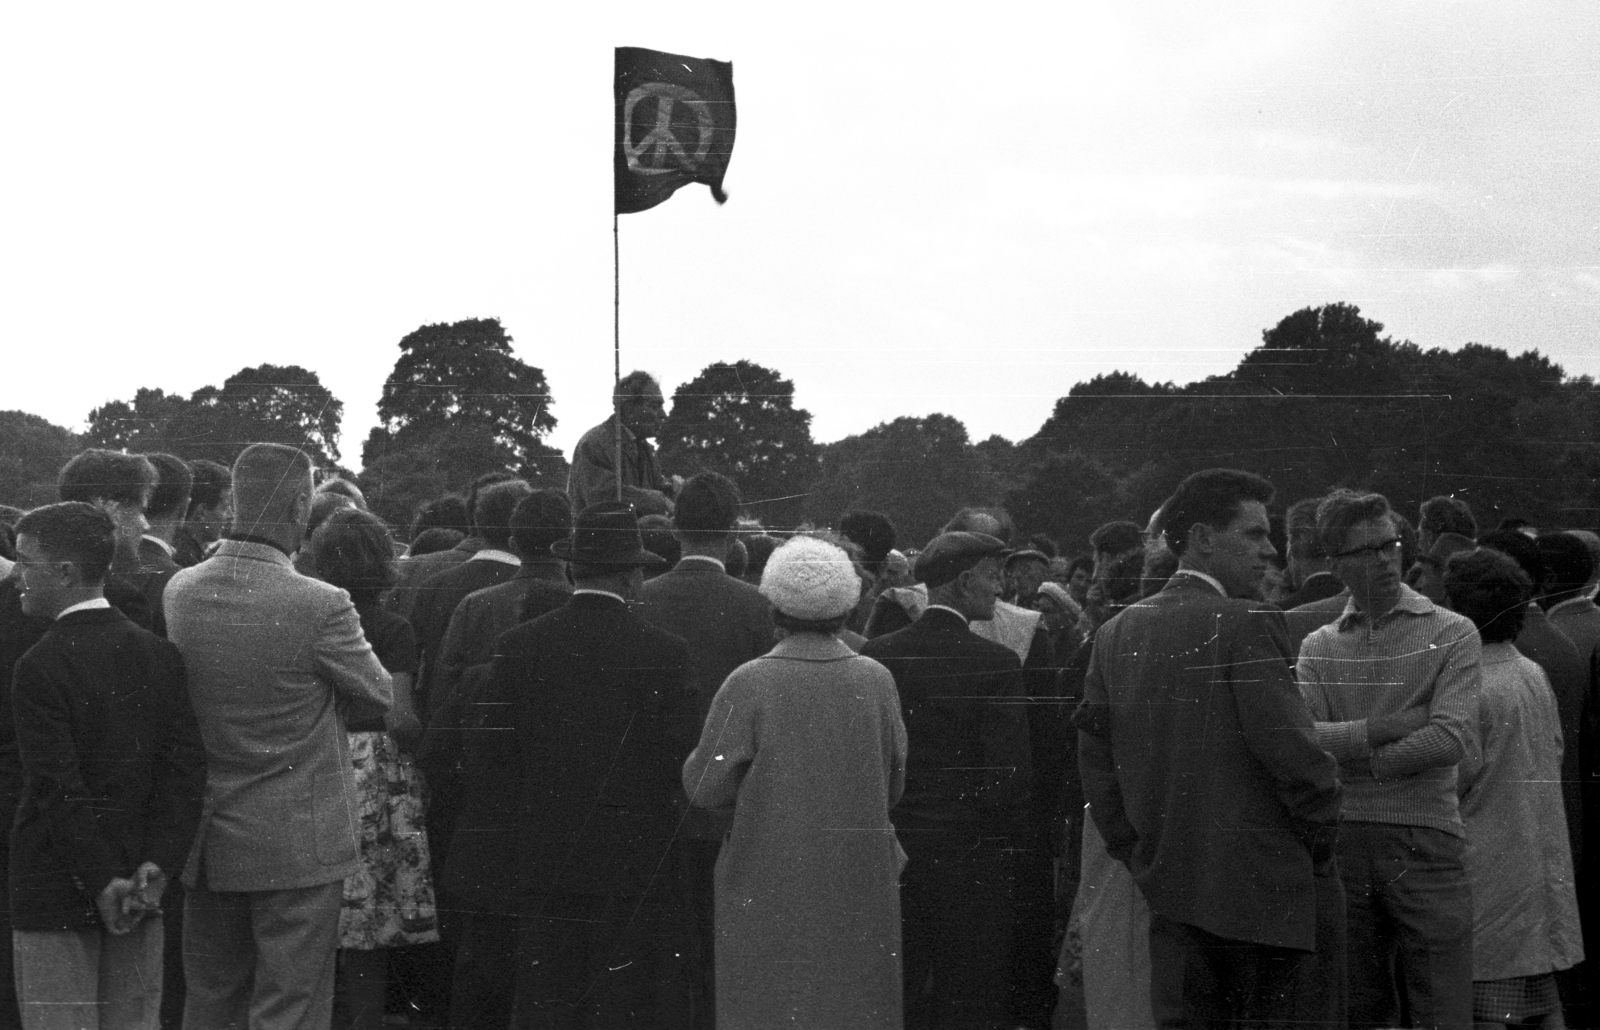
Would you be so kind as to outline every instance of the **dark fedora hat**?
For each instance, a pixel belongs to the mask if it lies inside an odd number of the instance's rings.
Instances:
[[[588,506],[577,515],[571,537],[553,542],[550,548],[552,554],[576,564],[616,566],[620,569],[660,562],[661,557],[643,548],[636,518],[632,506],[616,501],[605,501]]]

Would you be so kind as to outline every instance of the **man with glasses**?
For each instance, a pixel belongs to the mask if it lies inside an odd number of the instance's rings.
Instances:
[[[1317,534],[1351,596],[1340,617],[1306,637],[1297,666],[1301,689],[1316,721],[1317,741],[1339,761],[1344,792],[1338,861],[1347,896],[1350,1027],[1472,1027],[1472,902],[1462,861],[1465,833],[1457,802],[1457,764],[1474,746],[1480,684],[1480,639],[1471,621],[1432,602],[1402,582],[1400,533],[1385,497],[1342,492],[1331,495],[1317,508]]]

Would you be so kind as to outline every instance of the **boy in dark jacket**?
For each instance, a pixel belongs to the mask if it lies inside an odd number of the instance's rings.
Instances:
[[[66,502],[35,509],[17,525],[22,609],[28,615],[54,620],[46,635],[19,659],[14,670],[12,703],[23,774],[21,805],[11,831],[9,885],[19,999],[24,1027],[155,1027],[159,1011],[163,936],[160,901],[169,872],[180,868],[198,825],[204,777],[203,752],[180,655],[173,645],[136,625],[106,602],[102,585],[115,549],[116,526],[108,515],[88,503]]]

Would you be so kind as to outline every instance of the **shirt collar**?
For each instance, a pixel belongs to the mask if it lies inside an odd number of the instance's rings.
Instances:
[[[282,554],[286,558],[292,559],[290,551],[277,542],[268,538],[247,533],[229,532],[223,535],[223,539],[231,541],[267,546]]]
[[[111,607],[110,602],[103,597],[92,598],[67,607],[57,614],[56,620],[74,612],[101,609],[107,609]]]
[[[157,536],[146,534],[141,537],[142,541],[153,543],[164,551],[169,558],[173,557],[175,553],[175,549],[173,545]]]
[[[1586,595],[1579,595],[1556,603],[1546,610],[1547,617],[1554,616],[1558,612],[1568,608],[1580,608],[1586,604],[1593,604],[1592,599]]]
[[[468,561],[494,561],[513,566],[521,566],[521,559],[507,551],[489,547],[485,547],[472,554]]]
[[[573,591],[573,596],[586,595],[597,595],[611,598],[621,603],[626,604],[626,600],[621,595],[614,592],[590,588],[578,588]]]
[[[1181,567],[1174,571],[1174,575],[1185,575],[1202,581],[1211,586],[1220,596],[1229,597],[1228,592],[1219,580],[1208,574],[1195,569]]]
[[[1425,596],[1402,583],[1400,587],[1400,597],[1394,608],[1376,621],[1380,623],[1386,621],[1395,614],[1402,612],[1414,615],[1426,615],[1438,610],[1437,606]],[[1353,594],[1336,621],[1337,628],[1341,632],[1347,631],[1359,623],[1368,621],[1368,614],[1357,608]]]
[[[707,563],[715,566],[720,571],[726,572],[726,566],[724,562],[713,557],[695,554],[696,555],[686,555],[680,558],[680,564],[687,562],[698,562]]]
[[[952,607],[940,604],[928,604],[924,609],[924,614],[930,611],[939,610],[948,612],[959,618],[963,624],[968,624],[970,621],[965,614]]]

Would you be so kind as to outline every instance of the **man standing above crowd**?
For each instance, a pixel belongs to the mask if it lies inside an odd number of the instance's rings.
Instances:
[[[330,1025],[343,880],[358,869],[353,778],[345,719],[382,717],[392,703],[389,678],[366,640],[348,593],[295,572],[289,556],[302,544],[313,493],[310,459],[301,451],[272,443],[246,447],[233,468],[236,512],[232,531],[211,559],[177,574],[167,588],[167,632],[187,662],[192,700],[205,745],[208,772],[205,808],[184,875],[187,998],[183,1025],[194,1030],[251,1026],[324,1030]]]
[[[621,500],[633,506],[637,515],[670,514],[673,505],[664,492],[666,485],[650,440],[658,434],[665,418],[664,399],[658,382],[646,372],[634,371],[618,380],[614,394],[615,414],[582,435],[573,453],[567,491],[577,512],[595,503],[618,500],[618,441],[617,418],[621,418]]]
[[[1315,982],[1319,924],[1317,875],[1331,877],[1340,794],[1334,761],[1317,746],[1310,716],[1295,688],[1281,615],[1253,601],[1275,551],[1268,539],[1271,485],[1253,473],[1214,468],[1186,478],[1163,508],[1162,531],[1180,566],[1162,591],[1115,616],[1098,631],[1077,721],[1084,794],[1110,854],[1129,868],[1150,908],[1151,1003],[1157,1026],[1281,1024],[1291,1019],[1335,1019],[1343,996],[1336,963],[1323,963],[1323,982]],[[1311,997],[1323,1003],[1317,1012],[1304,1008]]]
[[[1339,761],[1345,792],[1338,861],[1347,896],[1351,1027],[1399,1027],[1402,995],[1411,1026],[1464,1030],[1472,1025],[1472,900],[1463,861],[1465,831],[1458,804],[1457,765],[1475,744],[1480,684],[1480,638],[1471,620],[1438,606],[1402,583],[1401,535],[1385,497],[1339,492],[1326,499],[1317,512],[1318,533],[1351,597],[1341,616],[1306,637],[1296,666],[1302,691],[1317,723],[1317,741]]]

